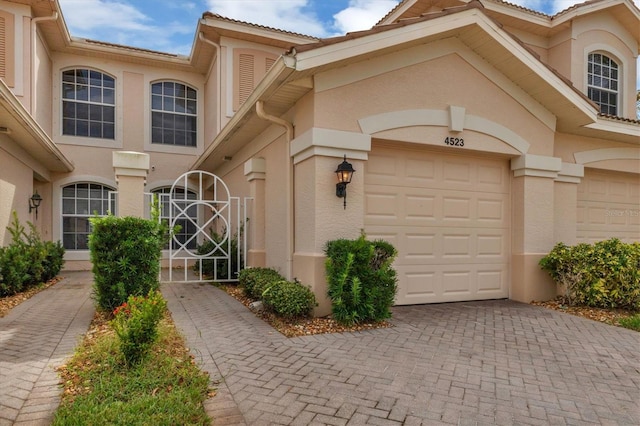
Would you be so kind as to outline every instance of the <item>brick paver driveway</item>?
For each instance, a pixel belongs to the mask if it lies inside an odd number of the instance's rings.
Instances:
[[[215,424],[413,424],[506,425],[591,424],[640,425],[640,333],[635,332],[524,304],[507,301],[473,302],[393,308],[395,328],[365,332],[314,336],[287,339],[258,319],[238,302],[212,286],[193,284],[166,284],[162,287],[175,321],[185,334],[195,356],[218,384],[218,395],[207,402],[208,412],[215,417]]]

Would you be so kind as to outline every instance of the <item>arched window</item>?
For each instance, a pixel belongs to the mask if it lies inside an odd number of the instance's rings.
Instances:
[[[66,135],[108,139],[115,139],[115,78],[98,71],[78,68],[62,71],[62,134]]]
[[[174,234],[175,238],[184,245],[197,231],[197,226],[194,224],[198,221],[197,205],[192,205],[190,201],[198,199],[195,192],[188,190],[185,192],[181,187],[174,190],[174,197],[179,200],[178,204],[182,209],[186,209],[186,213],[191,220],[184,218],[179,218],[175,224],[180,226],[180,230]],[[170,186],[153,190],[152,193],[159,196],[160,212],[160,219],[169,220],[169,195],[171,190]],[[196,249],[197,245],[195,237],[186,244],[187,249]],[[179,249],[179,244],[172,240],[173,249]],[[179,214],[178,208],[174,208],[173,215]],[[165,249],[169,248],[167,243]]]
[[[110,200],[109,193],[115,189],[100,184],[90,183],[76,183],[62,187],[62,238],[64,248],[68,250],[88,250],[88,237],[91,231],[89,219],[95,215],[104,216],[110,212],[115,213],[115,196]]]
[[[588,57],[587,81],[588,97],[600,106],[600,112],[604,114],[617,115],[618,108],[619,78],[619,68],[617,63],[609,57],[601,53],[590,53]]]
[[[182,83],[165,81],[153,83],[151,87],[151,143],[158,144],[192,147],[197,146],[197,93],[195,89]]]

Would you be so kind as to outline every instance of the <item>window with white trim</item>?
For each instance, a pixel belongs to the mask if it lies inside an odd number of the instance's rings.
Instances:
[[[176,220],[175,224],[180,226],[179,232],[174,233],[174,237],[181,243],[176,242],[172,238],[172,249],[179,250],[181,244],[186,244],[186,248],[195,250],[197,247],[197,242],[195,238],[191,238],[197,233],[198,210],[197,205],[191,202],[197,199],[196,193],[189,190],[185,192],[183,188],[175,188],[173,193],[175,202],[179,207],[174,207],[173,216],[175,217],[180,213],[179,208],[185,210],[189,219],[185,218],[184,215]],[[159,195],[160,215],[160,219],[169,221],[170,206],[169,195],[172,192],[170,186],[153,190],[152,194]],[[165,249],[169,248],[167,242]]]
[[[62,76],[62,135],[87,137],[105,139],[115,139],[115,78],[96,70],[76,68],[63,71]]]
[[[169,81],[152,83],[151,88],[151,144],[157,144],[192,147],[196,147],[197,143],[197,94],[196,89],[181,83]]]
[[[600,106],[600,112],[604,114],[617,115],[618,110],[619,78],[619,68],[617,63],[609,57],[601,53],[590,53],[588,56],[587,85],[588,97]]]
[[[105,216],[110,212],[115,213],[115,197],[110,198],[109,193],[116,189],[103,185],[94,183],[76,183],[62,187],[62,239],[64,248],[68,250],[88,250],[88,238],[91,231],[90,218],[96,216]]]

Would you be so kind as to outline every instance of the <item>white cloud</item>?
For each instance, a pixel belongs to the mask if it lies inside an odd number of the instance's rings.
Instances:
[[[576,4],[584,3],[584,0],[511,0],[508,2],[533,10],[539,11],[548,14],[553,15]],[[640,0],[634,0],[636,6],[640,7]]]
[[[399,1],[393,0],[350,0],[348,7],[334,15],[335,26],[340,33],[344,33],[368,29],[372,27],[383,17],[397,5]]]
[[[208,7],[211,12],[219,14],[225,17],[261,25],[285,30],[302,34],[323,37],[329,35],[323,24],[311,9],[309,0],[272,0],[268,1],[260,0],[207,0]]]
[[[86,38],[151,49],[188,54],[191,46],[179,45],[175,44],[174,36],[192,33],[195,27],[195,22],[169,22],[161,25],[143,13],[132,4],[121,0],[59,0],[67,24],[70,30],[71,35]]]

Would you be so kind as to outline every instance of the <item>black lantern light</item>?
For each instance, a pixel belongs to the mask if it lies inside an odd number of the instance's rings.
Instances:
[[[355,171],[350,163],[346,161],[346,154],[344,160],[341,164],[339,164],[335,172],[339,181],[336,185],[336,196],[340,198],[344,198],[344,209],[346,209],[346,198],[347,194],[346,187],[351,181],[353,174]]]
[[[29,202],[29,212],[30,214],[32,210],[35,210],[35,217],[37,221],[38,212],[38,209],[42,201],[42,197],[38,194],[37,189],[34,194],[30,197]]]

